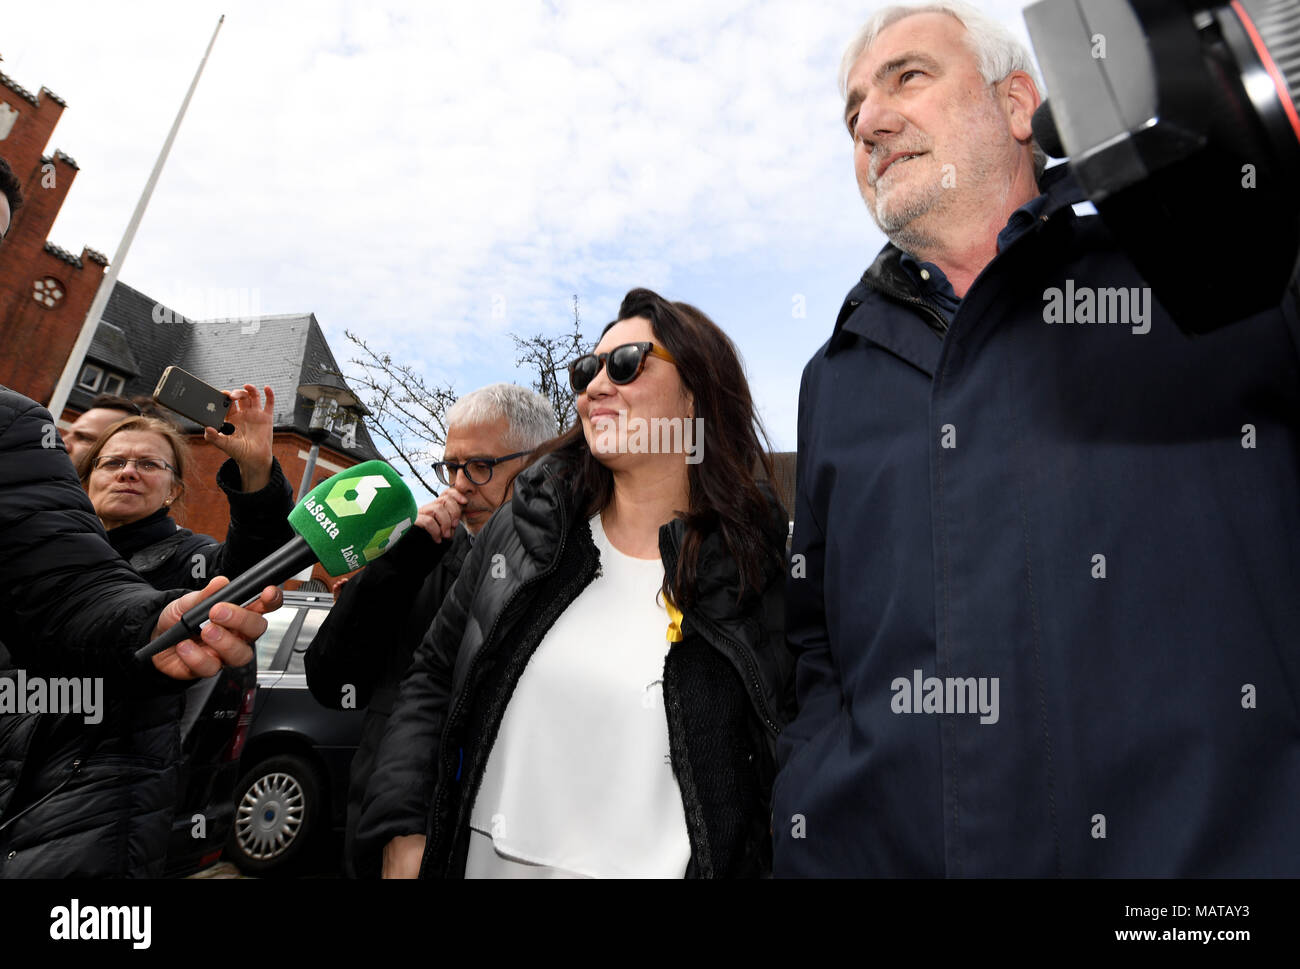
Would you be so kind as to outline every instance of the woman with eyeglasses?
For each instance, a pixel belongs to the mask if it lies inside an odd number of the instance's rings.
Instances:
[[[790,715],[792,661],[783,643],[782,610],[786,514],[768,486],[772,468],[739,356],[728,337],[699,310],[640,288],[629,293],[595,349],[569,365],[579,419],[567,433],[539,449],[539,458],[515,478],[514,495],[484,528],[406,675],[364,806],[359,838],[383,846],[388,877],[744,877],[770,872],[770,797],[777,734]]]
[[[233,402],[226,419],[235,427],[232,434],[222,435],[212,428],[205,429],[205,439],[230,457],[217,474],[217,482],[230,504],[231,520],[225,543],[180,527],[170,515],[185,493],[189,448],[182,434],[168,421],[146,416],[129,417],[109,427],[78,461],[78,473],[113,546],[156,588],[202,588],[214,574],[238,575],[294,537],[286,518],[292,507],[291,489],[272,453],[274,393],[266,386],[264,406],[254,385],[230,392]]]
[[[234,400],[228,418],[236,431],[221,438],[210,428],[206,438],[230,457],[217,476],[231,506],[231,523],[225,543],[180,527],[170,515],[185,490],[184,476],[191,457],[185,439],[171,423],[149,416],[131,416],[108,427],[80,458],[77,472],[112,546],[156,589],[203,589],[216,574],[236,576],[293,538],[286,519],[292,506],[290,488],[271,452],[273,396],[268,386],[264,408],[253,386],[232,392]],[[76,809],[68,810],[65,798],[48,802],[62,807],[46,819],[39,803],[23,822],[49,860],[48,870],[100,876],[162,876],[180,790],[181,724],[186,706],[196,711],[227,676],[246,681],[248,666],[200,681],[173,695],[139,697],[105,691],[99,723],[72,714],[48,715],[42,729],[41,766],[31,771],[34,803],[67,782],[69,766],[77,775]],[[75,848],[78,856],[59,860]]]

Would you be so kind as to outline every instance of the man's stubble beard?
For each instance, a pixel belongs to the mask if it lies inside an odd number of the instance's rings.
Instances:
[[[894,245],[905,252],[912,253],[931,248],[935,245],[935,236],[916,223],[939,206],[945,190],[939,181],[932,182],[913,188],[911,197],[896,202],[891,206],[891,192],[887,190],[882,194],[878,187],[874,206],[864,197],[871,217],[878,227]]]

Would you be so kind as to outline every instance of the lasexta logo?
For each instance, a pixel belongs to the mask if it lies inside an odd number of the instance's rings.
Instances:
[[[379,556],[392,547],[401,537],[411,525],[412,521],[408,518],[388,528],[381,529],[375,533],[371,540],[363,550],[362,554],[368,562]]]
[[[361,477],[345,478],[336,482],[325,499],[325,504],[340,518],[363,514],[368,510],[378,493],[378,489],[391,487],[390,482],[380,475],[367,475]]]

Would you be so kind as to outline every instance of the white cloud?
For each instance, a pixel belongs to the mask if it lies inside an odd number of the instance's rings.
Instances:
[[[845,0],[810,3],[406,3],[381,9],[342,2],[221,4],[229,14],[122,277],[145,293],[166,288],[257,289],[264,312],[315,311],[344,357],[343,327],[446,377],[510,356],[506,333],[563,328],[570,294],[579,291],[597,320],[612,312],[622,291],[635,285],[662,287],[671,297],[699,301],[673,281],[717,262],[740,268],[727,283],[740,292],[775,273],[805,274],[849,252],[858,263],[882,243],[856,195],[834,81],[840,52],[869,7]],[[31,5],[5,10],[4,71],[32,90],[46,84],[70,102],[53,140],[83,165],[52,238],[74,252],[84,243],[112,253],[220,11],[216,5],[63,3],[58,19]],[[766,408],[791,412],[802,359],[740,325],[731,333],[750,360],[781,359],[783,370],[763,375]],[[998,15],[1019,19],[1015,5],[997,4]],[[504,298],[507,314],[493,317],[494,298]]]

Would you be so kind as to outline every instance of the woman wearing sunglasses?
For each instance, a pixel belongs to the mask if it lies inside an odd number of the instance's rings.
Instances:
[[[595,350],[569,366],[579,420],[567,433],[539,449],[540,458],[516,477],[513,496],[485,527],[407,674],[364,807],[360,837],[383,846],[388,877],[737,877],[762,875],[770,869],[769,801],[777,733],[788,717],[791,661],[783,643],[781,602],[787,515],[755,472],[772,473],[739,355],[726,335],[700,311],[641,289],[630,292]]]

